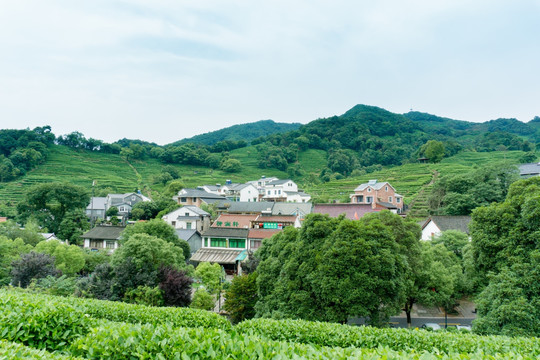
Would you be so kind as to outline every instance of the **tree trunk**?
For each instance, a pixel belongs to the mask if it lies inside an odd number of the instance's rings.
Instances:
[[[408,299],[405,304],[405,309],[407,320],[407,327],[410,328],[411,328],[412,324],[411,315],[412,307],[414,303],[414,300],[412,299]]]

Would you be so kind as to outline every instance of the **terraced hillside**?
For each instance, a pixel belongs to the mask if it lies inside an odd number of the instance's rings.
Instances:
[[[304,172],[304,176],[294,178],[306,192],[312,195],[315,202],[339,201],[348,203],[350,194],[357,185],[373,178],[382,181],[388,181],[404,196],[412,215],[420,217],[427,216],[427,199],[432,188],[435,173],[442,175],[464,173],[476,167],[505,160],[517,164],[524,152],[518,151],[492,152],[464,152],[435,164],[408,164],[388,168],[368,174],[315,185],[319,173],[326,165],[326,151],[310,149],[299,154],[298,163]],[[50,182],[68,182],[82,186],[91,191],[92,182],[96,181],[99,187],[109,188],[116,192],[128,192],[140,189],[147,195],[152,196],[153,192],[163,190],[164,185],[153,183],[153,177],[159,174],[164,165],[155,159],[135,160],[128,162],[118,155],[84,151],[76,151],[63,146],[53,146],[46,162],[15,181],[0,184],[0,206],[6,207],[14,211],[14,207],[23,197],[26,191],[36,184]],[[172,165],[180,171],[182,181],[189,187],[207,184],[223,183],[227,178],[237,183],[257,179],[262,175],[289,178],[288,173],[274,169],[258,169],[259,153],[254,146],[231,150],[230,155],[242,163],[241,171],[232,174],[202,166]]]

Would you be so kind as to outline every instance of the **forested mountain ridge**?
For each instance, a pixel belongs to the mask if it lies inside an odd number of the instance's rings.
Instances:
[[[248,142],[256,138],[276,133],[280,133],[298,129],[302,125],[298,123],[279,123],[272,120],[261,120],[259,121],[250,123],[234,125],[229,127],[214,131],[194,136],[190,138],[183,139],[175,142],[169,145],[179,145],[188,143],[192,143],[208,145],[213,145],[221,141],[238,141],[243,140]]]

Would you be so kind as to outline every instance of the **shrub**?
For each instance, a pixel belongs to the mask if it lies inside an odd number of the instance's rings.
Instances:
[[[33,252],[21,255],[20,259],[13,262],[12,265],[12,284],[25,288],[28,286],[33,279],[37,279],[44,278],[48,276],[55,276],[59,275],[59,271],[55,267],[55,258],[47,254]]]
[[[191,307],[195,309],[205,310],[209,311],[214,309],[215,303],[214,297],[203,288],[198,288],[193,297],[193,300],[191,304]]]
[[[187,307],[191,302],[191,286],[193,279],[188,276],[185,271],[181,271],[171,267],[162,267],[160,270],[159,276],[161,280],[159,287],[163,294],[163,304],[167,306]]]
[[[131,289],[126,292],[123,299],[124,301],[129,303],[145,305],[152,306],[161,306],[163,303],[163,297],[161,291],[158,287],[139,286],[135,289]]]

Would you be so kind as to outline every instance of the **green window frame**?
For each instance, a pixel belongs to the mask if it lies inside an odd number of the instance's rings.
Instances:
[[[229,247],[232,248],[246,248],[246,239],[229,239]]]
[[[227,242],[225,238],[210,238],[210,247],[221,247],[226,248],[227,246]]]

